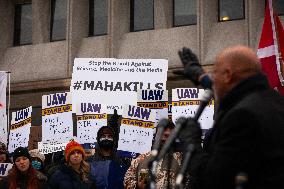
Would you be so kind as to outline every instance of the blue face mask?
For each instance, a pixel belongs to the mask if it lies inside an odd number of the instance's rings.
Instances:
[[[36,170],[40,170],[42,167],[42,166],[41,162],[37,161],[33,160],[35,161],[32,161],[32,167],[36,169]]]

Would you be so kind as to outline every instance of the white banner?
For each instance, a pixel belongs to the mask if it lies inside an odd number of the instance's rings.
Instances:
[[[112,115],[114,109],[118,109],[118,114],[122,115],[122,109],[124,104],[137,105],[137,95],[136,93],[138,89],[166,89],[167,74],[168,68],[168,61],[163,59],[135,59],[91,58],[76,58],[74,62],[72,78],[70,90],[72,94],[73,106],[81,102],[99,102],[107,105],[107,113]]]
[[[41,142],[38,142],[38,149],[40,153],[45,154],[53,153],[54,152],[61,151],[65,150],[66,146],[68,143],[67,141],[63,142],[51,141],[45,141]]]
[[[172,119],[174,123],[175,123],[178,118],[182,116],[187,117],[194,117],[196,111],[199,106],[200,102],[200,100],[204,92],[204,89],[190,88],[178,88],[172,90]],[[208,129],[212,127],[213,125],[214,103],[213,99],[209,105],[205,108],[198,121],[200,122],[202,130],[203,129]]]
[[[6,146],[8,141],[7,124],[7,118],[6,114],[2,114],[2,116],[0,113],[0,142],[4,143]]]
[[[10,129],[9,140],[9,144],[8,149],[10,153],[14,151],[16,148],[21,147],[28,147],[29,137],[30,134],[31,120],[32,107],[30,105],[30,107],[14,112],[12,112],[12,117]]]
[[[168,117],[168,90],[151,89],[147,90],[148,89],[144,89],[142,90],[138,90],[137,95],[138,99],[137,100],[137,105],[141,107],[153,109],[157,110],[156,111],[156,123],[158,123],[160,119],[165,118],[167,119]]]
[[[8,171],[12,168],[13,164],[9,163],[0,163],[0,177],[4,177],[8,175]]]
[[[8,141],[7,124],[6,103],[6,96],[7,78],[7,73],[4,71],[0,71],[0,142],[3,142],[6,146]]]
[[[119,137],[118,146],[118,150],[130,152],[140,153],[144,153],[150,151],[151,149],[154,131],[156,113],[155,110],[129,105],[125,105],[123,110],[123,114],[121,122]]]
[[[98,130],[103,126],[107,126],[107,121],[106,106],[101,104],[87,103],[80,103],[76,105],[77,109],[77,112],[76,110],[77,118],[77,139],[80,144],[89,143],[95,143]]]
[[[6,115],[6,95],[7,79],[7,73],[4,71],[0,71],[0,113],[1,115],[4,114]],[[6,126],[7,128],[7,125]]]
[[[47,95],[43,95],[42,98],[42,141],[67,141],[73,138],[73,129],[72,108],[72,104],[71,95],[68,91],[64,93],[59,93]]]

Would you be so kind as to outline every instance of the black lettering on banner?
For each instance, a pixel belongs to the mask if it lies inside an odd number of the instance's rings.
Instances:
[[[127,83],[126,81],[124,84],[124,91],[128,91],[126,90],[131,91],[130,84],[131,86],[132,82]]]
[[[75,83],[74,81],[73,89],[76,90],[85,90],[104,91],[133,91],[137,92],[138,89],[152,89],[150,88],[159,89],[163,89],[164,84],[162,83],[154,83],[152,87],[151,83],[146,83],[134,81],[128,82],[123,82],[103,81],[76,81]]]
[[[133,82],[134,86],[134,91],[137,91],[138,86],[139,82]]]
[[[117,82],[115,86],[113,91],[122,91],[122,89],[121,82]]]
[[[113,91],[113,82],[110,82],[110,83],[111,84],[107,84],[109,83],[108,81],[105,81],[105,86],[104,91]],[[108,87],[109,89],[110,90],[107,89]]]
[[[8,166],[8,164],[0,164],[0,175],[5,175],[6,170]]]
[[[102,82],[100,81],[98,81],[94,90],[99,90],[97,89],[103,90]]]
[[[89,81],[85,81],[84,83],[84,87],[83,90],[87,90],[87,88],[93,90],[94,86],[94,81],[90,81],[89,83]]]

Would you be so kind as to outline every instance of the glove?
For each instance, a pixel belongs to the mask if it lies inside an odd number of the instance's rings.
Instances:
[[[195,121],[194,119],[190,117],[191,118],[187,118],[187,120],[183,126],[183,127],[179,135],[179,139],[182,140],[180,141],[186,145],[191,144],[200,145],[201,143],[201,139],[202,131],[199,122]]]
[[[182,75],[186,77],[192,81],[195,85],[199,85],[199,78],[204,72],[201,66],[197,57],[189,48],[183,47],[183,49],[178,51],[179,56],[182,63],[184,67],[184,70],[177,70],[173,72],[174,74],[178,75]]]
[[[114,130],[115,134],[114,138],[115,136],[115,144],[118,144],[119,132],[119,125],[118,120],[119,122],[120,117],[117,113],[117,111],[118,110],[114,109],[114,114],[111,116],[109,122],[108,120],[108,125]]]
[[[109,126],[114,127],[118,127],[118,121],[120,117],[117,113],[117,111],[118,110],[114,109],[114,113],[111,117],[109,121]]]

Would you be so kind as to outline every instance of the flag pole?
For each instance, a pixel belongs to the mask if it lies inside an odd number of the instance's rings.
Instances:
[[[7,140],[8,138],[7,143],[7,148],[9,143],[10,125],[10,101],[11,97],[10,99],[11,91],[10,93],[11,89],[10,91],[11,87],[11,82],[10,78],[11,72],[9,71],[5,72],[8,74],[8,101],[7,116],[7,136],[8,134]]]
[[[277,57],[279,61],[280,65],[280,69],[283,75],[284,75],[284,71],[283,62],[280,46],[279,35],[278,26],[276,18],[275,13],[273,15],[274,23],[276,23],[275,26],[275,30],[277,43],[278,53],[278,57]]]

